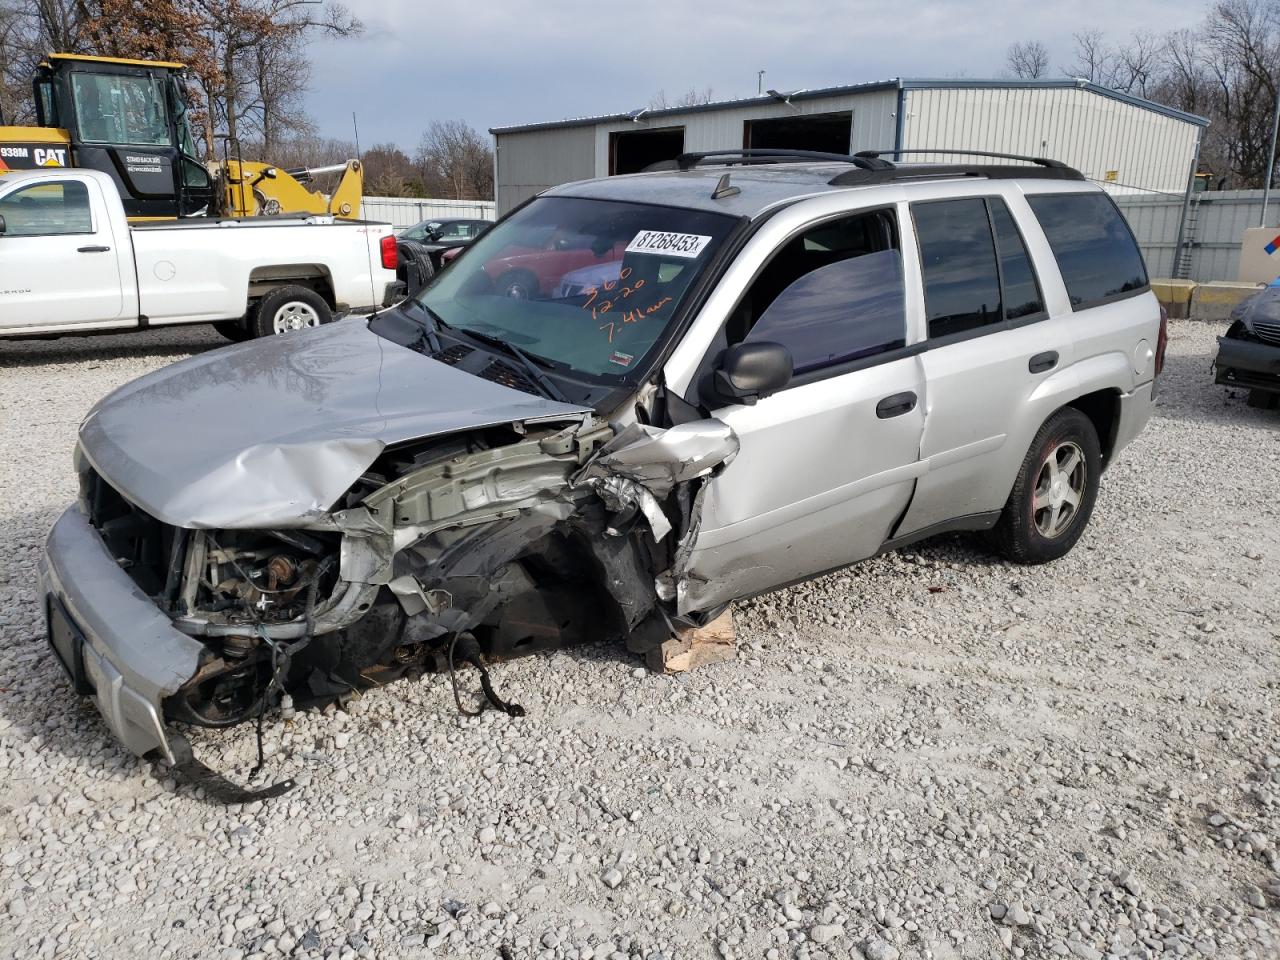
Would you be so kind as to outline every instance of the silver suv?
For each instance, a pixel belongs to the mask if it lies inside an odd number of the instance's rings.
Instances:
[[[222,727],[260,716],[286,697],[298,705],[337,699],[366,684],[474,663],[494,704],[486,662],[581,641],[616,636],[639,654],[655,649],[680,625],[706,623],[732,601],[810,577],[945,530],[987,530],[1006,557],[1034,564],[1063,556],[1086,530],[1103,470],[1148,421],[1165,342],[1162,316],[1133,237],[1109,196],[1060,163],[1019,157],[978,164],[899,164],[876,155],[826,157],[741,153],[684,156],[662,171],[559,186],[518,209],[480,238],[418,296],[369,320],[347,320],[295,337],[229,347],[175,364],[126,386],[96,405],[82,424],[77,458],[83,495],[53,527],[41,569],[52,645],[82,694],[94,696],[111,729],[135,753],[187,751],[166,720]]]

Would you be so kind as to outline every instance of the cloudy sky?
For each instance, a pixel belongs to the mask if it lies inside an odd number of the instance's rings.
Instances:
[[[367,29],[361,39],[315,43],[309,110],[325,136],[351,138],[351,112],[358,114],[362,147],[389,140],[411,150],[429,121],[462,118],[482,131],[494,126],[625,111],[645,106],[660,89],[672,99],[691,89],[712,89],[717,99],[754,94],[757,70],[766,69],[765,86],[785,91],[899,77],[996,77],[1005,70],[1005,50],[1015,40],[1038,39],[1051,49],[1054,74],[1073,62],[1071,33],[1094,26],[1119,39],[1138,31],[1163,31],[1200,24],[1207,0],[1073,0],[1066,2],[923,0],[695,0],[646,0],[628,4],[579,0],[345,0]]]

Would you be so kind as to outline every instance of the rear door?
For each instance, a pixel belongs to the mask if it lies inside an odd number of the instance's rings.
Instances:
[[[8,187],[0,180],[0,213],[6,228],[0,235],[0,331],[9,332],[20,330],[41,331],[67,327],[104,328],[133,325],[137,319],[126,305],[123,269],[133,269],[127,237],[117,238],[98,182],[67,177],[19,181]]]
[[[1049,316],[1043,289],[1021,232],[1004,197],[996,194],[923,201],[911,204],[921,269],[928,334],[927,348],[920,356],[924,373],[924,429],[920,454],[925,466],[909,508],[893,536],[897,538],[941,528],[965,517],[969,526],[1003,507],[1013,480],[1004,483],[1007,462],[1021,459],[1027,449],[1021,425],[1038,385],[1054,371],[1072,363],[1072,344],[1064,318]]]

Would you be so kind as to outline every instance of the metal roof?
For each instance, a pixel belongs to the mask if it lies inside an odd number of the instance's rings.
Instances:
[[[1045,80],[895,79],[798,91],[780,96],[770,94],[662,109],[644,109],[627,112],[490,128],[489,133],[496,135],[652,119],[739,108],[749,106],[818,99],[891,89],[900,90],[923,89],[1041,89],[1075,88],[1203,127],[1209,124],[1208,119],[1129,94],[1108,88],[1079,77]]]
[[[849,164],[804,162],[741,166],[705,166],[683,171],[662,171],[606,177],[567,183],[550,188],[541,196],[561,196],[674,206],[753,218],[776,204],[818,194],[883,185],[888,181],[870,177],[866,184],[832,182],[842,175],[858,169]],[[983,166],[967,167],[951,164],[898,164],[896,169],[919,183],[937,179],[959,179],[984,176]],[[741,188],[740,193],[717,200],[712,197],[716,184],[726,173],[730,174],[732,185]],[[1042,182],[1045,173],[1062,173],[1028,165],[1024,176]],[[1023,168],[1003,167],[999,172],[1015,178],[1023,172]],[[1077,183],[1081,189],[1101,189],[1093,185]]]

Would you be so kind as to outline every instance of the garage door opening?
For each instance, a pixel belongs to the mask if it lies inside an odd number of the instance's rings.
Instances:
[[[744,122],[744,147],[759,149],[791,149],[846,154],[851,150],[852,111],[786,117],[782,118],[749,120]]]
[[[617,175],[642,172],[650,164],[675,158],[684,152],[684,127],[617,132],[610,134],[610,156],[609,175]]]

